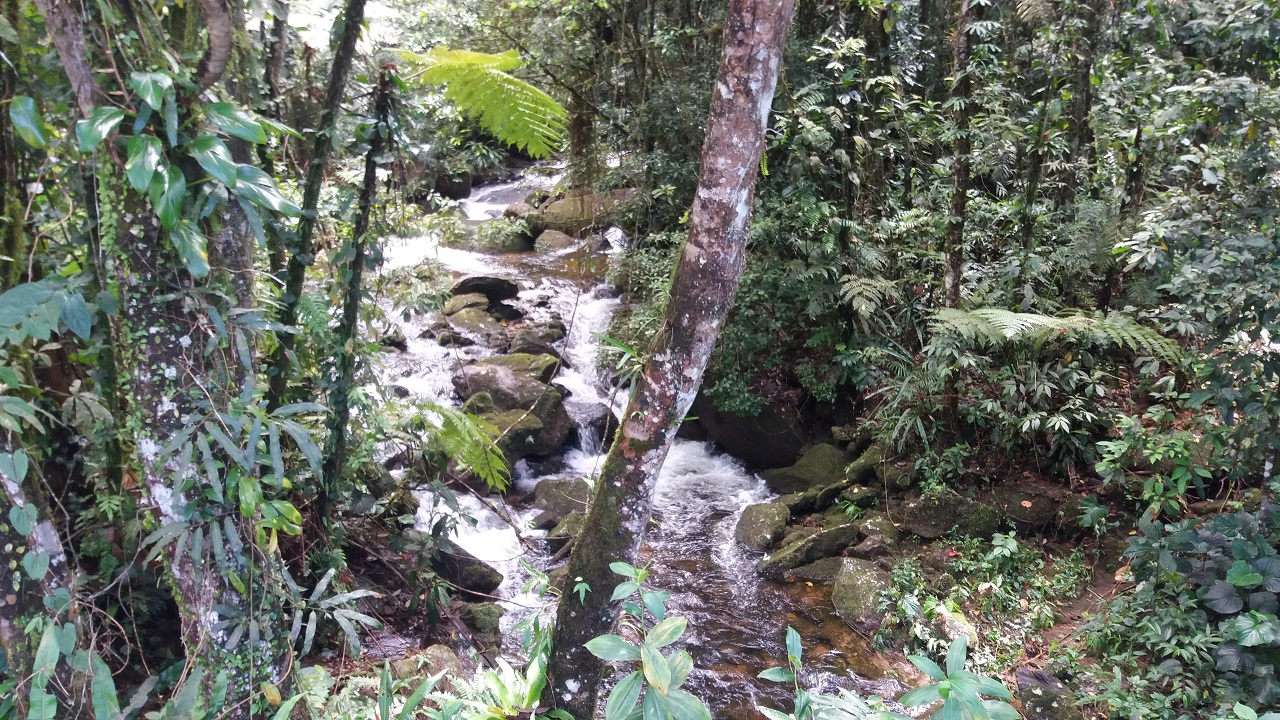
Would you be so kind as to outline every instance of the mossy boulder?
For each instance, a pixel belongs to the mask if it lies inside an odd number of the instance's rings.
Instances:
[[[555,478],[544,480],[538,483],[533,492],[533,507],[540,512],[531,522],[535,529],[547,529],[555,527],[573,512],[583,513],[588,509],[592,496],[591,486],[584,480],[579,478]]]
[[[473,395],[464,402],[463,407],[464,412],[477,416],[491,413],[495,411],[495,406],[493,398],[488,392],[480,392]]]
[[[768,406],[753,418],[719,410],[711,400],[700,394],[695,400],[688,415],[698,418],[696,425],[728,453],[756,467],[769,468],[780,468],[796,462],[805,441],[802,422],[794,409],[781,406]],[[626,313],[615,313],[615,320],[621,320]],[[683,432],[694,423],[686,423],[681,427]]]
[[[559,320],[554,319],[544,323],[527,324],[521,327],[519,332],[526,334],[530,337],[535,338],[549,344],[559,341],[565,337],[567,330],[566,324]]]
[[[501,412],[490,412],[480,415],[481,420],[493,426],[496,431],[492,438],[495,444],[507,460],[509,465],[513,465],[516,460],[531,454],[528,449],[538,444],[545,426],[536,415],[522,410],[509,410]],[[470,398],[467,402],[472,403]]]
[[[437,644],[430,646],[418,654],[400,659],[392,663],[392,672],[399,678],[431,676],[441,672],[445,673],[438,687],[449,692],[457,691],[452,679],[464,680],[468,678],[463,665],[456,652],[447,646]]]
[[[535,379],[542,383],[549,383],[555,375],[559,367],[559,359],[550,355],[534,355],[522,353],[509,354],[496,356],[479,361],[478,365],[505,367],[515,373]]]
[[[1017,525],[1019,529],[1029,533],[1040,533],[1076,523],[1081,497],[1074,494],[1062,486],[1035,480],[1022,480],[995,487],[985,501]]]
[[[448,300],[441,311],[445,316],[450,316],[464,310],[473,308],[486,311],[490,303],[489,299],[485,295],[478,293],[466,293],[468,294],[456,295]]]
[[[925,540],[938,539],[952,532],[969,537],[987,538],[1004,527],[1004,518],[1000,512],[989,506],[952,493],[948,493],[940,497],[919,495],[909,498],[896,513],[902,518],[902,529]]]
[[[408,350],[407,339],[402,329],[398,326],[393,326],[380,336],[378,340],[379,344],[385,347],[396,349],[403,352]]]
[[[520,219],[535,212],[535,207],[529,203],[523,202],[517,202],[509,205],[503,210],[503,217],[514,219]]]
[[[1082,710],[1076,702],[1075,693],[1054,676],[1046,672],[1024,666],[1017,669],[1015,675],[1019,699],[1023,706],[1025,716],[1027,720],[1081,720],[1083,716]]]
[[[767,579],[782,580],[787,571],[812,563],[824,558],[836,556],[859,540],[862,535],[854,524],[847,524],[822,530],[799,542],[782,547],[761,559],[756,567],[758,573]]]
[[[466,625],[482,635],[494,636],[499,634],[501,619],[505,611],[502,607],[493,602],[467,604],[460,610],[460,617]]]
[[[831,583],[837,577],[845,562],[845,558],[839,557],[831,557],[819,560],[813,563],[790,570],[784,573],[784,580],[791,582]]]
[[[782,535],[790,518],[790,512],[786,505],[778,503],[751,504],[744,508],[735,529],[735,537],[737,541],[752,550],[763,551],[772,546]]]
[[[816,488],[825,487],[840,482],[844,479],[847,462],[843,451],[831,444],[818,444],[806,451],[792,466],[763,471],[762,476],[771,490],[780,494],[802,492]]]
[[[517,369],[501,362],[483,362],[462,367],[453,378],[453,386],[464,402],[481,392],[490,395],[495,412],[504,414],[502,421],[509,428],[515,421],[516,416],[505,416],[512,411],[520,411],[537,419],[541,426],[534,432],[531,424],[525,420],[524,429],[534,433],[522,444],[507,442],[504,451],[511,462],[529,455],[546,455],[553,452],[567,440],[574,426],[564,406],[563,398],[557,389],[541,381],[536,374],[543,364],[523,361],[514,364]]]
[[[500,572],[477,558],[456,544],[451,551],[440,551],[434,559],[433,568],[443,578],[464,591],[487,595],[491,595],[499,588],[504,578]]]
[[[561,550],[569,541],[577,538],[584,529],[586,517],[582,512],[575,511],[570,513],[546,535],[547,546],[554,552]]]
[[[885,512],[871,511],[866,513],[855,522],[861,532],[868,537],[878,537],[888,545],[893,546],[899,541],[900,531],[889,516]]]
[[[535,240],[535,250],[542,252],[556,251],[574,247],[580,242],[572,236],[558,230],[548,229],[539,234]]]
[[[835,580],[832,592],[832,602],[838,616],[852,627],[866,633],[871,633],[879,628],[882,618],[879,606],[882,593],[890,587],[890,574],[882,569],[873,561],[851,558],[846,558]]]
[[[627,188],[603,193],[583,193],[573,197],[566,197],[548,204],[535,216],[530,218],[530,224],[538,227],[560,231],[573,236],[581,235],[587,230],[616,223],[624,212],[634,207],[636,200],[636,190]]]
[[[513,354],[546,355],[559,359],[563,362],[561,353],[548,342],[542,339],[538,334],[522,328],[515,333],[510,344],[509,352]]]
[[[486,345],[496,348],[500,348],[506,345],[506,330],[500,323],[482,309],[471,307],[460,310],[447,318],[451,327],[455,332],[471,334],[482,339]]]

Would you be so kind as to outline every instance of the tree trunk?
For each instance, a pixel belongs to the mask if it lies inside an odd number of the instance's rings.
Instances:
[[[972,85],[968,67],[970,50],[967,35],[970,16],[970,0],[961,0],[953,44],[953,72],[954,80],[951,92],[956,130],[953,164],[953,192],[950,211],[944,238],[944,252],[945,266],[944,289],[945,306],[951,308],[958,307],[960,292],[963,235],[966,221],[967,197],[970,186],[971,146],[969,101]]]
[[[335,52],[328,86],[322,108],[308,168],[297,235],[288,263],[287,273],[278,320],[281,324],[291,327],[296,324],[298,308],[308,269],[314,262],[313,236],[319,197],[329,157],[333,147],[333,137],[362,25],[366,0],[347,0],[344,11],[337,22],[343,23],[339,42]],[[279,333],[278,344],[271,357],[268,408],[273,409],[286,402],[295,341],[293,333]]]
[[[326,518],[334,489],[338,486],[345,461],[347,427],[350,417],[350,393],[355,383],[360,300],[363,295],[362,279],[367,256],[368,228],[376,193],[378,159],[390,137],[391,91],[391,69],[383,69],[375,92],[374,105],[375,123],[365,159],[364,173],[357,214],[351,234],[351,252],[347,263],[342,315],[337,330],[339,353],[336,362],[338,377],[335,391],[330,396],[330,426],[323,466],[323,480],[317,507],[321,518]]]
[[[614,578],[607,565],[614,561],[635,562],[652,509],[652,497],[659,472],[679,424],[693,402],[719,331],[732,306],[742,271],[755,183],[769,114],[793,7],[793,0],[730,0],[725,23],[725,46],[711,102],[701,160],[699,187],[690,215],[690,227],[673,280],[667,310],[652,353],[624,414],[625,420],[603,466],[596,496],[568,566],[568,574],[592,587],[580,604],[576,595],[566,593],[559,606],[550,671],[553,702],[580,719],[594,717],[601,663],[583,647],[588,640],[607,632],[617,618],[618,605],[608,601]]]
[[[1101,8],[1097,6],[1098,0],[1089,0],[1083,4],[1087,15],[1084,32],[1081,38],[1083,47],[1078,55],[1072,81],[1074,89],[1069,117],[1070,124],[1069,147],[1066,169],[1066,177],[1056,202],[1060,206],[1073,205],[1080,181],[1080,173],[1083,162],[1083,149],[1091,143],[1092,135],[1089,119],[1093,94],[1091,77],[1095,54],[1100,41],[1098,37],[1100,26]]]
[[[69,80],[81,114],[87,117],[94,107],[94,96],[96,85],[90,70],[86,64],[88,56],[78,4],[71,3],[66,0],[35,0],[36,5],[51,35],[65,73]]]

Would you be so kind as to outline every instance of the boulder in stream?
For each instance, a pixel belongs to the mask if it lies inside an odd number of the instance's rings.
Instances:
[[[519,443],[504,438],[504,451],[510,464],[527,455],[548,455],[565,443],[574,426],[565,408],[561,392],[540,380],[540,365],[531,361],[526,365],[513,361],[509,363],[484,362],[461,367],[453,379],[453,386],[464,402],[481,393],[489,393],[494,411],[502,417],[485,417],[503,430],[518,422],[527,434]],[[535,428],[531,422],[535,418],[539,426]]]
[[[480,275],[472,275],[461,278],[452,287],[451,294],[455,296],[469,294],[482,294],[492,302],[497,302],[517,298],[519,291],[519,286],[514,282],[508,279],[494,276]]]
[[[585,513],[591,501],[592,493],[590,486],[585,480],[578,478],[553,478],[539,482],[533,492],[533,507],[541,512],[532,521],[534,529],[546,529],[555,527],[573,512]]]
[[[774,502],[749,505],[743,510],[735,529],[735,537],[737,541],[750,549],[758,551],[766,550],[782,536],[791,513],[786,505]]]
[[[441,577],[464,591],[489,595],[493,594],[501,584],[504,578],[500,572],[472,555],[456,544],[451,551],[439,551],[433,563],[433,568]]]
[[[515,333],[509,348],[509,352],[515,354],[548,355],[562,360],[562,354],[549,343],[540,338],[537,334],[527,329],[522,328]]]
[[[492,346],[500,341],[504,345],[506,341],[506,330],[502,325],[485,311],[479,308],[469,307],[461,310],[448,317],[449,324],[456,331],[474,334],[485,339],[487,344]]]
[[[480,365],[508,367],[512,372],[532,378],[542,383],[550,383],[559,368],[559,359],[550,355],[535,355],[519,353],[496,356],[479,361]]]
[[[616,433],[619,428],[619,422],[612,409],[602,402],[586,402],[574,399],[566,401],[566,406],[571,416],[578,422],[580,432],[584,427],[591,430],[599,444],[599,448],[606,451],[612,444]]]
[[[535,212],[535,208],[531,205],[525,202],[517,202],[509,205],[503,210],[503,217],[514,219],[520,219]]]
[[[845,558],[839,557],[831,557],[822,559],[807,565],[787,571],[784,575],[784,580],[791,582],[832,583],[835,579],[845,564]]]
[[[586,516],[582,512],[574,511],[567,516],[547,534],[546,541],[550,551],[559,552],[569,541],[578,537],[584,529]]]
[[[488,297],[480,293],[466,293],[459,295],[454,295],[447,301],[441,311],[443,315],[450,316],[464,310],[473,308],[486,311],[490,303]]]
[[[847,462],[844,451],[833,445],[824,443],[813,446],[801,456],[799,460],[789,467],[768,470],[760,473],[772,491],[779,493],[803,492],[815,488],[830,486],[844,480]]]
[[[787,571],[812,563],[824,558],[837,556],[861,538],[861,531],[852,523],[822,530],[799,542],[783,547],[764,557],[757,565],[757,572],[767,579],[782,580]]]
[[[392,663],[392,669],[397,678],[404,678],[424,676],[432,676],[441,672],[445,673],[439,686],[441,689],[452,692],[457,691],[451,679],[465,680],[470,676],[465,672],[463,664],[455,651],[444,645],[431,645],[416,655],[403,658]]]
[[[579,235],[590,228],[603,227],[616,223],[623,213],[635,206],[636,198],[636,191],[630,187],[601,193],[584,193],[554,201],[545,206],[531,221],[532,226],[560,231],[570,235]]]
[[[465,624],[483,636],[496,637],[500,632],[500,624],[504,611],[502,607],[493,602],[483,602],[467,604],[460,610],[460,616]]]
[[[574,247],[578,245],[579,241],[572,236],[558,230],[548,229],[539,234],[535,240],[535,249],[540,252],[556,251]]]
[[[832,592],[832,603],[838,616],[851,626],[863,632],[870,633],[878,629],[883,615],[879,609],[881,594],[891,586],[890,574],[882,569],[874,562],[862,559],[846,558],[835,580]]]
[[[792,409],[771,406],[764,408],[756,417],[746,417],[718,410],[711,400],[700,394],[696,399],[688,415],[698,418],[697,425],[728,453],[756,467],[775,468],[791,465],[798,458],[805,441],[802,425],[798,416]]]

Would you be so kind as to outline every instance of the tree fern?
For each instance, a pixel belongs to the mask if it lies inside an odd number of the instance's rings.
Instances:
[[[1171,361],[1177,360],[1182,354],[1181,348],[1173,341],[1138,323],[1132,318],[1121,313],[1111,313],[1103,315],[1073,315],[1061,317],[1010,311],[998,308],[979,308],[971,310],[940,309],[930,323],[933,335],[957,337],[972,343],[991,346],[995,345],[1024,343],[1038,346],[1052,339],[1065,338],[1088,341],[1101,345],[1116,345],[1128,348],[1137,353]]]
[[[403,61],[417,66],[416,79],[426,84],[443,87],[447,99],[496,137],[520,148],[537,158],[548,157],[560,147],[564,136],[567,113],[551,96],[539,89],[508,74],[523,64],[515,50],[497,54],[491,54],[451,49],[438,46],[423,54],[401,51]]]
[[[462,411],[428,402],[424,404],[424,410],[434,417],[435,431],[429,434],[429,444],[457,463],[460,469],[470,470],[493,490],[503,490],[509,485],[510,477],[504,456],[492,439],[498,435],[497,429],[482,420],[468,415]]]

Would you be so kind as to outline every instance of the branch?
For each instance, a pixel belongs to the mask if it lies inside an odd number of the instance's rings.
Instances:
[[[218,81],[227,69],[232,55],[233,39],[233,29],[229,13],[223,0],[200,0],[208,33],[208,47],[198,66],[198,82],[199,92],[204,92]]]
[[[93,96],[97,88],[87,64],[87,51],[81,18],[75,7],[62,0],[35,0],[36,5],[45,22],[72,88],[82,115],[87,117],[94,108]]]

